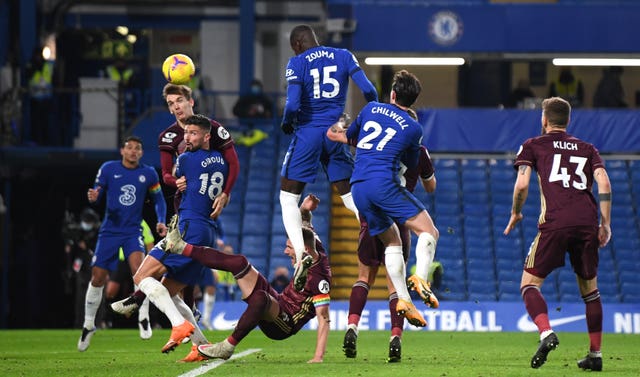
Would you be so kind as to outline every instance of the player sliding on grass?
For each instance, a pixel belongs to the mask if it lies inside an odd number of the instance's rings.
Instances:
[[[233,274],[242,293],[242,298],[248,305],[238,322],[232,334],[223,341],[218,343],[198,346],[198,353],[208,358],[230,359],[236,346],[258,325],[266,336],[275,340],[285,339],[295,334],[313,317],[318,317],[318,329],[315,353],[308,363],[319,363],[323,361],[329,330],[329,310],[331,273],[327,257],[320,241],[311,227],[311,213],[318,205],[319,199],[310,194],[303,202],[300,208],[303,220],[302,232],[305,250],[305,255],[302,260],[306,282],[302,290],[295,289],[293,279],[280,295],[269,284],[268,280],[255,269],[243,255],[229,255],[212,248],[192,245],[183,241],[178,229],[170,226],[168,234],[159,244],[165,251],[189,257],[213,269],[228,271]],[[284,252],[295,261],[295,252],[289,239]]]

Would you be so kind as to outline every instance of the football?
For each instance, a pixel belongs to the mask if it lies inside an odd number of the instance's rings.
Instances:
[[[171,83],[180,85],[188,83],[195,73],[195,66],[190,57],[184,54],[173,54],[166,58],[162,66],[162,72],[167,81]]]

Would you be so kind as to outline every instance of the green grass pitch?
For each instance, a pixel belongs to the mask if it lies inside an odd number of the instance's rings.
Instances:
[[[482,333],[405,331],[403,337],[402,362],[393,364],[386,363],[389,333],[380,331],[361,331],[358,341],[358,354],[356,359],[346,359],[341,351],[343,332],[331,332],[323,364],[307,364],[315,348],[316,331],[302,331],[292,338],[282,341],[270,341],[258,330],[252,332],[236,349],[236,354],[252,349],[261,350],[211,367],[213,362],[183,364],[176,361],[188,354],[190,346],[182,345],[169,355],[159,352],[169,335],[169,330],[155,330],[152,340],[143,341],[139,339],[137,329],[110,329],[96,332],[89,349],[82,354],[75,349],[80,330],[0,330],[0,375],[49,377],[58,376],[196,376],[208,369],[204,375],[243,376],[300,376],[438,376],[443,377],[468,376],[585,376],[586,372],[576,368],[576,360],[585,356],[588,344],[587,333],[558,333],[561,345],[550,354],[547,363],[537,371],[529,367],[530,359],[537,347],[537,335],[533,333]],[[603,334],[604,369],[602,374],[608,376],[640,376],[640,335]],[[206,331],[206,336],[212,341],[220,341],[230,332]]]

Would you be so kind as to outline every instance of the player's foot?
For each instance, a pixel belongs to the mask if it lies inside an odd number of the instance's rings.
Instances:
[[[212,344],[201,345],[197,347],[199,353],[204,356],[208,358],[217,358],[226,360],[230,358],[234,353],[235,347],[225,339],[221,342]]]
[[[551,332],[553,333],[550,334],[540,341],[540,344],[536,352],[531,360],[531,368],[538,368],[542,366],[546,362],[548,353],[558,347],[559,341],[555,333]]]
[[[92,337],[96,331],[96,328],[89,330],[83,327],[81,336],[78,341],[77,345],[78,351],[83,352],[90,346],[90,342]]]
[[[416,308],[413,303],[402,299],[399,299],[396,306],[396,312],[400,315],[405,317],[409,323],[417,327],[425,327],[427,324],[420,312]]]
[[[194,331],[195,327],[190,322],[185,320],[180,326],[173,326],[169,341],[163,346],[162,351],[163,353],[167,353],[174,350],[178,346],[182,343],[185,338],[190,336]]]
[[[164,239],[157,244],[158,247],[164,251],[175,254],[182,254],[186,245],[179,230],[178,223],[178,216],[174,215],[171,220],[167,228],[167,234]]]
[[[294,278],[294,286],[296,290],[301,291],[303,290],[307,280],[308,270],[310,266],[311,266],[313,262],[313,258],[308,255],[303,257],[300,263],[296,263],[296,267],[294,273],[293,280]]]
[[[347,358],[355,358],[357,354],[357,332],[352,328],[348,328],[345,334],[343,342],[343,349],[344,353]]]
[[[112,303],[110,306],[113,311],[119,314],[123,315],[128,318],[139,308],[139,304],[136,301],[134,297],[130,296],[126,298]]]
[[[433,308],[439,308],[439,301],[430,288],[430,284],[423,279],[414,274],[407,279],[407,288],[415,290],[421,298],[426,305]]]
[[[391,363],[392,362],[400,362],[401,360],[401,340],[399,336],[393,336],[389,344],[389,356],[387,361]]]
[[[602,371],[602,356],[592,356],[590,352],[589,354],[582,359],[577,362],[577,366],[582,369],[585,370],[598,371]]]
[[[138,324],[140,332],[140,338],[144,340],[150,339],[152,336],[152,329],[151,324],[148,318],[144,318],[138,322]]]
[[[202,355],[198,352],[198,346],[196,345],[192,345],[191,349],[188,355],[184,358],[178,361],[181,362],[196,362],[205,361],[209,359],[209,358]]]

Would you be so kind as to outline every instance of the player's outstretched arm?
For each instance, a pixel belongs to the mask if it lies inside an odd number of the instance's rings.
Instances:
[[[330,327],[329,305],[322,306],[316,307],[316,314],[318,321],[317,337],[316,348],[314,356],[308,363],[322,363],[324,354],[326,350],[326,346]]]
[[[371,82],[365,75],[364,71],[360,70],[353,74],[352,78],[356,84],[361,90],[365,98],[369,102],[374,101],[378,101],[378,95],[374,85]]]

